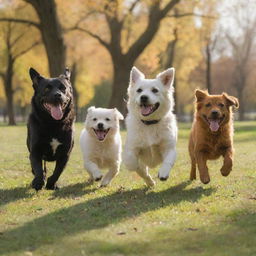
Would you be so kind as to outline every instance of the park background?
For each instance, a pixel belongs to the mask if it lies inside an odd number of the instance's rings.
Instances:
[[[0,193],[0,255],[9,256],[196,256],[249,256],[256,255],[256,174],[255,170],[256,154],[256,123],[255,119],[256,99],[255,73],[256,55],[255,39],[256,21],[256,0],[154,0],[71,0],[0,0]],[[123,165],[118,175],[107,188],[100,188],[98,183],[91,184],[87,182],[88,176],[83,166],[79,143],[79,137],[88,106],[118,107],[121,112],[126,113],[125,102],[130,70],[134,64],[150,78],[163,70],[172,66],[176,68],[175,89],[176,111],[178,122],[177,159],[167,182],[160,182],[157,178],[158,167],[149,171],[157,183],[155,188],[148,189],[141,178],[136,173],[127,171]],[[32,174],[26,142],[26,120],[31,108],[30,102],[33,91],[28,71],[31,66],[47,77],[59,76],[67,65],[71,68],[76,103],[77,119],[75,126],[75,143],[68,165],[58,181],[60,189],[55,191],[44,190],[37,192],[31,189]],[[207,89],[212,93],[226,92],[239,98],[240,108],[235,114],[235,126],[234,140],[235,154],[233,170],[228,177],[221,177],[220,170],[223,159],[209,161],[210,183],[204,186],[199,180],[189,181],[190,161],[187,147],[192,117],[195,88]],[[55,163],[47,163],[48,177],[52,172]],[[124,142],[127,132],[122,129],[121,134]]]
[[[213,0],[202,1],[198,0],[93,0],[76,0],[72,1],[52,0],[0,0],[0,7],[0,110],[1,120],[13,125],[19,121],[25,122],[31,107],[30,103],[33,92],[28,72],[30,67],[34,68],[45,77],[55,77],[62,73],[66,65],[71,69],[76,105],[77,121],[84,121],[88,106],[93,105],[101,107],[117,107],[122,113],[126,113],[125,103],[130,70],[134,64],[145,73],[147,77],[153,78],[156,74],[172,66],[176,68],[175,88],[176,113],[179,121],[190,121],[193,110],[194,92],[195,88],[207,89],[211,93],[220,93],[224,91],[237,97],[240,102],[240,108],[235,117],[240,120],[255,119],[256,99],[256,74],[255,69],[256,59],[255,34],[256,26],[256,0],[241,1]]]

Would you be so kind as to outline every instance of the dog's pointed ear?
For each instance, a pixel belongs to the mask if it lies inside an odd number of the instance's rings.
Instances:
[[[65,78],[68,80],[70,80],[71,74],[71,73],[68,67],[66,67],[64,73]]]
[[[87,109],[87,114],[90,114],[94,109],[95,111],[95,106],[92,106]]]
[[[205,97],[209,95],[207,91],[199,90],[201,89],[196,89],[195,92],[196,101],[199,102],[203,101]]]
[[[160,80],[162,84],[168,88],[171,88],[172,85],[174,80],[175,73],[175,69],[174,68],[170,68],[158,74],[156,78]]]
[[[124,120],[124,116],[119,112],[117,108],[114,108],[115,113],[118,120]]]
[[[36,89],[38,85],[40,80],[44,78],[36,71],[36,70],[31,67],[29,70],[30,77],[33,83],[34,90],[35,89]]]
[[[230,106],[234,106],[236,109],[239,108],[239,102],[237,98],[229,95],[226,93],[222,93],[222,95],[225,99],[228,105]]]
[[[130,84],[133,85],[140,79],[141,79],[145,78],[144,74],[138,69],[134,66],[133,67],[131,70],[130,75]]]

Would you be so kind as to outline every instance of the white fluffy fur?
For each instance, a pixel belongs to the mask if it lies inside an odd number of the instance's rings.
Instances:
[[[80,144],[83,156],[84,163],[84,167],[88,172],[90,176],[90,181],[99,180],[103,177],[99,168],[108,168],[109,170],[103,178],[100,186],[105,186],[109,184],[114,177],[118,174],[120,166],[121,160],[121,153],[122,147],[121,138],[119,130],[119,121],[124,119],[121,113],[116,109],[110,109],[90,107],[88,111],[85,123],[85,128],[82,130],[80,138]],[[97,126],[99,122],[103,123],[105,129],[111,128],[103,141],[99,141],[93,129],[97,129]]]
[[[130,82],[128,90],[128,94],[129,98],[128,103],[128,115],[126,119],[127,135],[123,157],[123,161],[127,168],[132,171],[136,171],[145,181],[148,186],[154,186],[155,183],[148,172],[148,167],[155,167],[162,162],[158,175],[161,180],[166,180],[169,176],[170,171],[175,162],[176,156],[177,127],[175,115],[173,113],[174,100],[173,99],[173,90],[174,68],[171,68],[157,75],[156,79],[145,79],[143,74],[134,66],[131,71]],[[141,94],[148,96],[150,104],[160,103],[159,108],[154,112],[148,116],[144,116],[141,114],[140,101]],[[149,125],[144,124],[141,120],[160,120],[158,123]],[[152,92],[153,87],[157,89],[157,93]],[[138,93],[138,89],[142,89],[142,92]]]

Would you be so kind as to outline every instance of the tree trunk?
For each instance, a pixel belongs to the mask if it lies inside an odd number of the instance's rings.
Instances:
[[[165,70],[169,68],[174,66],[174,62],[176,46],[178,42],[178,29],[176,28],[175,27],[173,31],[174,39],[169,42],[167,46],[166,53],[163,54],[168,56],[167,57],[163,64],[161,65],[163,70]],[[178,117],[178,104],[177,85],[177,80],[176,77],[173,84],[174,90],[174,101],[175,103],[174,108],[174,112]]]
[[[6,96],[7,104],[8,126],[9,125],[16,125],[14,112],[13,99],[13,90],[12,86],[13,74],[13,69],[14,61],[11,56],[8,56],[8,64],[7,69],[5,74],[4,83],[4,87]]]
[[[34,8],[38,15],[40,22],[40,29],[42,37],[43,43],[44,43],[48,60],[50,74],[53,78],[59,75],[64,71],[66,59],[66,46],[64,41],[62,28],[58,19],[55,1],[53,0],[24,0],[31,4]]]
[[[76,84],[77,70],[77,64],[75,61],[72,65],[71,70],[71,82],[73,90],[74,102],[75,110],[77,121],[79,120],[78,113],[78,101],[79,95],[76,88]]]
[[[212,88],[211,71],[211,51],[209,43],[206,46],[206,85],[207,89],[210,94],[212,93]]]
[[[126,103],[125,99],[127,99],[127,90],[129,83],[130,72],[132,67],[132,64],[121,64],[116,62],[114,65],[113,81],[111,97],[110,98],[109,107],[112,108],[116,107],[121,113],[126,114],[127,112]]]
[[[238,115],[239,113],[238,117],[239,121],[244,121],[245,119],[245,107],[243,95],[243,90],[239,89],[237,91],[238,95],[239,105],[239,111]]]

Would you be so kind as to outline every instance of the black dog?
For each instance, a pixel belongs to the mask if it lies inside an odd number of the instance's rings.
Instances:
[[[46,166],[45,161],[56,161],[56,165],[53,174],[47,179],[46,188],[52,190],[57,189],[56,182],[61,174],[66,165],[74,143],[73,136],[74,109],[73,102],[72,87],[70,81],[70,73],[67,68],[63,74],[56,78],[51,78],[47,79],[41,76],[37,71],[30,67],[29,73],[33,82],[34,94],[32,98],[32,111],[29,117],[27,128],[28,126],[27,146],[30,153],[30,161],[34,178],[32,182],[32,187],[37,190],[41,190],[44,185],[46,173]],[[44,169],[42,163],[44,160]]]

